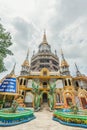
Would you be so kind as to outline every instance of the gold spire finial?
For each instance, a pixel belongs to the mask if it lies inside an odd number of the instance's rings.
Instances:
[[[29,48],[27,52],[26,58],[23,63],[22,66],[29,66],[29,59],[28,61],[29,57]]]
[[[61,49],[61,55],[63,60],[65,60],[62,48]]]
[[[11,72],[10,71],[10,75],[14,75],[15,73],[15,69],[16,63],[15,63]]]
[[[44,28],[44,30],[43,41],[43,43],[47,43],[46,32]]]
[[[75,62],[76,72],[77,77],[78,76],[82,76],[81,72],[80,72],[76,63]]]
[[[61,51],[61,55],[62,57],[61,66],[65,66],[69,67],[69,66],[66,60],[65,59],[64,54],[62,48]]]
[[[78,71],[78,68],[76,63],[75,62],[76,71]]]

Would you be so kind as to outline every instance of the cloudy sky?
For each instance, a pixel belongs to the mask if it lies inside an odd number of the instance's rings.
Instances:
[[[51,46],[53,51],[57,50],[57,53],[61,61],[61,56],[60,51],[62,47],[66,59],[70,65],[70,71],[71,69],[73,75],[75,75],[75,70],[74,63],[76,62],[82,74],[87,74],[87,0],[0,0],[0,15],[1,21],[0,21],[7,30],[11,33],[13,45],[10,48],[14,54],[14,56],[8,56],[5,60],[5,65],[8,70],[9,71],[0,74],[0,78],[10,72],[15,62],[16,62],[16,72],[17,76],[19,74],[21,69],[21,65],[25,59],[28,48],[29,48],[30,52],[30,54],[29,58],[31,58],[33,51],[37,52],[38,46],[41,43],[44,29],[46,29],[47,38],[48,42]]]

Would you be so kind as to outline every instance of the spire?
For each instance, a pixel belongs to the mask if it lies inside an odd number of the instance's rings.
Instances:
[[[65,59],[62,49],[61,50],[61,54],[62,58],[61,63],[61,69],[60,67],[61,71],[61,74],[64,75],[70,75],[69,66],[66,60]]]
[[[63,60],[65,60],[62,48],[61,50],[61,55]]]
[[[10,75],[14,75],[15,73],[15,69],[16,63],[15,63],[11,72],[10,71]]]
[[[76,63],[75,62],[76,71],[80,71],[79,70]]]
[[[81,76],[81,74],[76,63],[75,64],[76,70],[76,74],[77,76]]]
[[[57,57],[57,51],[55,49],[55,54]]]
[[[44,29],[43,41],[42,43],[47,43],[46,32]]]
[[[27,52],[26,60],[28,60],[29,56],[29,48]]]
[[[29,48],[27,52],[26,58],[23,63],[22,66],[29,66],[29,59],[28,61],[29,57]]]

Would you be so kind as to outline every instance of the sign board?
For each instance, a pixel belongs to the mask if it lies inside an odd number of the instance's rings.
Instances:
[[[5,92],[12,93],[16,93],[16,78],[9,78],[7,77],[0,85],[0,92]]]

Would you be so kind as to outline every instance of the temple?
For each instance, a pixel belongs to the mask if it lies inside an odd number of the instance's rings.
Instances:
[[[41,68],[47,68],[50,72],[54,71],[52,72],[57,72],[59,69],[59,59],[57,55],[52,53],[51,48],[52,47],[48,44],[45,32],[44,31],[43,40],[39,46],[39,48],[37,54],[34,54],[31,59],[31,69],[30,67],[31,71],[35,72],[39,72],[43,69]]]
[[[51,45],[48,43],[46,33],[44,32],[42,41],[39,45],[37,53],[34,52],[29,63],[29,48],[27,54],[23,63],[21,66],[20,74],[17,78],[16,76],[18,90],[17,88],[17,90],[20,96],[18,99],[17,99],[21,106],[32,107],[34,107],[34,99],[35,95],[32,90],[32,82],[34,82],[34,84],[39,86],[39,93],[42,93],[40,101],[40,106],[44,104],[42,103],[47,103],[49,107],[49,104],[50,100],[49,95],[50,89],[50,85],[55,83],[56,89],[55,87],[54,96],[54,109],[60,108],[69,107],[70,103],[75,104],[77,104],[80,108],[85,109],[87,108],[87,77],[80,72],[75,62],[76,72],[76,76],[73,77],[70,73],[69,66],[69,64],[66,59],[62,50],[61,51],[61,56],[60,61],[56,51],[53,53],[51,49]],[[9,96],[8,92],[0,92],[0,99],[5,102],[4,106],[1,104],[1,108],[2,107],[6,107],[6,103],[9,107],[11,105],[13,98],[17,98],[17,94],[16,96],[14,95],[11,96],[11,93]],[[13,69],[10,75],[8,75],[1,80],[1,85],[7,77],[14,75],[14,69]],[[10,101],[9,103],[7,102]]]

